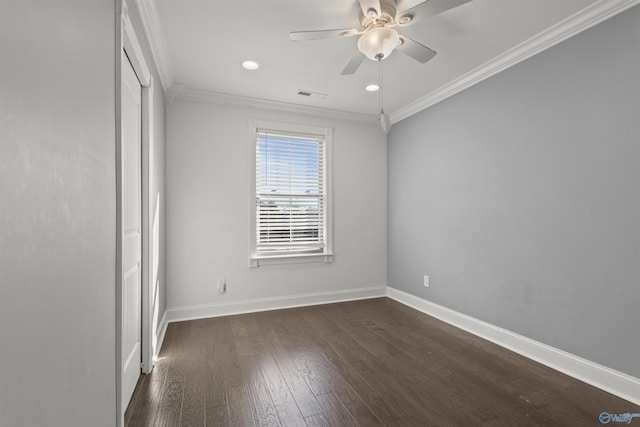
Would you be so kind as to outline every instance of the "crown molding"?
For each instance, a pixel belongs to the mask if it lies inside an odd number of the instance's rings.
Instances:
[[[591,5],[498,56],[447,84],[409,104],[395,111],[390,115],[391,123],[394,124],[486,79],[530,57],[555,45],[587,29],[628,9],[640,3],[640,0],[600,0]]]
[[[145,34],[151,48],[153,59],[157,69],[162,87],[166,91],[170,89],[173,85],[174,79],[173,69],[171,63],[167,44],[165,39],[156,5],[155,0],[136,0],[135,2],[143,25]]]
[[[175,83],[167,90],[165,90],[165,106],[169,106],[173,101],[186,87],[184,84],[179,83]]]
[[[164,103],[168,105],[175,99],[179,99],[235,107],[245,107],[257,108],[280,112],[300,114],[340,120],[344,121],[377,126],[378,121],[376,116],[339,110],[316,107],[270,100],[221,93],[188,88],[181,85],[179,90],[170,90],[171,99]]]

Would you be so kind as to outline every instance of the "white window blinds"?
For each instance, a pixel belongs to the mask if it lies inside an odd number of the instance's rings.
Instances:
[[[256,134],[256,251],[264,255],[283,253],[304,253],[323,252],[325,243],[325,136],[284,132],[258,128]]]

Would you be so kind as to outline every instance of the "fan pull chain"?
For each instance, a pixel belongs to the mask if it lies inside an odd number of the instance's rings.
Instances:
[[[380,125],[384,132],[388,134],[390,129],[391,125],[389,118],[389,116],[384,113],[384,103],[383,92],[384,88],[383,79],[383,66],[381,60],[379,60],[380,64],[379,65],[379,87],[380,85],[379,94],[380,112],[379,117],[379,121]]]
[[[380,88],[379,93],[379,104],[380,114],[384,114],[383,103],[383,92],[384,88],[383,79],[383,72],[382,59],[378,59],[379,65],[379,84]]]

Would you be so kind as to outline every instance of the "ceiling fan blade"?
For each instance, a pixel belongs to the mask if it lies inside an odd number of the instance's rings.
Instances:
[[[459,6],[472,0],[427,0],[411,8],[397,14],[395,21],[402,22],[403,18],[409,18],[411,22],[416,18],[423,19],[440,13]]]
[[[395,48],[398,50],[416,60],[422,63],[425,63],[431,59],[436,55],[435,51],[405,36],[401,35],[400,37],[401,43]]]
[[[365,17],[373,18],[381,16],[381,6],[379,0],[359,0],[360,5],[363,13]]]
[[[357,50],[341,73],[341,75],[349,75],[353,74],[357,70],[364,60],[365,56]]]
[[[292,41],[299,41],[310,40],[325,39],[343,36],[345,37],[349,37],[357,34],[359,32],[355,29],[351,28],[349,29],[336,29],[328,30],[310,31],[306,31],[290,32],[289,36]]]

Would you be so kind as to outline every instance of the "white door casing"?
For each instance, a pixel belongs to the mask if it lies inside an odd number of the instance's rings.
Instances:
[[[142,273],[142,228],[141,168],[141,85],[126,55],[123,50],[122,54],[121,133],[121,162],[122,202],[121,209],[122,227],[122,269],[121,273],[122,325],[121,347],[122,367],[122,390],[121,399],[122,409],[126,408],[131,397],[140,374],[141,352],[141,295]]]
[[[124,413],[130,400],[131,394],[140,372],[149,373],[153,368],[158,345],[156,333],[157,316],[152,305],[154,293],[150,282],[152,261],[149,254],[153,244],[158,244],[159,240],[151,241],[151,208],[154,197],[151,188],[153,178],[151,161],[154,142],[154,82],[128,13],[127,0],[116,0],[117,21],[116,60],[117,67],[115,91],[116,97],[116,184],[117,204],[116,227],[116,335],[115,339],[116,353],[115,373],[116,377],[116,427],[124,426]],[[126,130],[129,125],[123,117],[128,100],[124,93],[125,81],[135,82],[126,76],[132,77],[131,66],[138,80],[137,91],[141,91],[141,103],[137,102],[141,115],[140,126],[141,150],[137,164],[141,166],[141,208],[137,211],[141,219],[138,226],[141,239],[134,246],[141,244],[142,256],[136,275],[126,265],[131,264],[128,252],[137,253],[128,242],[130,223],[125,206],[131,195],[125,193],[127,165],[123,161],[126,148],[123,138]],[[141,293],[134,292],[132,297],[127,297],[125,289],[131,290],[136,287],[126,286],[128,281],[139,281]],[[128,328],[129,319],[142,317],[141,334],[134,329]],[[125,305],[125,299],[132,301],[132,305]],[[137,7],[141,6],[141,2],[136,2]]]

